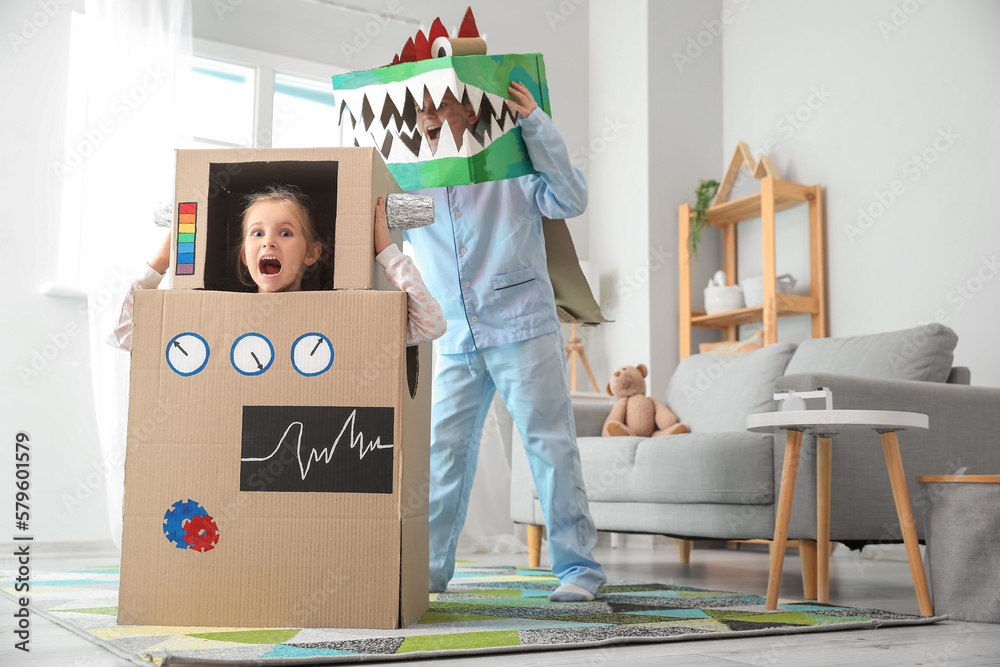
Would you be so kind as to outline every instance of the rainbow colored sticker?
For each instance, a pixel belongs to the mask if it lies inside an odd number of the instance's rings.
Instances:
[[[197,210],[197,203],[193,202],[178,203],[178,222],[176,256],[176,275],[194,275],[194,263]]]

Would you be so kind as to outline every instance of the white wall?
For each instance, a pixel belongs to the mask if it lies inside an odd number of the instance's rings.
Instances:
[[[677,207],[692,199],[699,178],[710,178],[717,168],[715,157],[720,152],[722,59],[721,37],[707,32],[705,22],[719,21],[720,2],[657,1],[620,3],[609,0],[590,1],[590,130],[593,140],[607,139],[589,164],[590,204],[590,259],[600,272],[601,298],[607,316],[615,321],[589,334],[588,352],[600,382],[605,382],[616,367],[645,363],[652,373],[646,384],[651,395],[662,397],[678,359]],[[707,43],[688,64],[674,60],[704,31]],[[716,253],[711,241],[700,250],[711,266]]]
[[[824,185],[826,195],[830,326],[831,335],[842,336],[903,329],[936,319],[954,328],[959,337],[955,363],[971,367],[973,384],[1000,386],[1000,356],[993,350],[1000,317],[1000,211],[993,196],[1000,167],[1000,3],[988,0],[942,2],[846,0],[834,3],[806,3],[784,0],[770,1],[727,3],[740,16],[726,32],[724,43],[723,150],[720,160],[727,159],[739,139],[769,152],[787,179]],[[778,269],[805,278],[803,215],[788,211],[779,223]],[[745,239],[740,242],[741,275],[759,272],[759,244]],[[808,321],[789,322],[779,330],[784,340],[808,337]]]
[[[16,0],[0,4],[0,32],[4,37],[0,53],[0,86],[8,100],[0,106],[3,158],[0,162],[0,194],[5,205],[0,227],[0,273],[3,277],[4,293],[0,327],[3,353],[0,357],[0,411],[5,453],[0,459],[0,477],[3,481],[2,497],[12,510],[14,499],[14,435],[21,430],[32,436],[29,534],[42,541],[109,541],[102,475],[93,466],[101,460],[93,414],[85,301],[44,296],[38,290],[43,282],[55,280],[60,205],[59,184],[52,165],[62,161],[68,69],[69,14],[72,7],[53,2],[54,14],[45,14],[36,1]],[[0,542],[8,542],[15,531],[10,513],[0,529]],[[10,33],[24,40],[11,42]]]

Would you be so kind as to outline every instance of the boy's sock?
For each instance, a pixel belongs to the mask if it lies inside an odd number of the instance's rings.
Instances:
[[[578,602],[591,601],[595,599],[595,595],[586,589],[571,583],[567,583],[559,586],[548,598],[550,602]]]

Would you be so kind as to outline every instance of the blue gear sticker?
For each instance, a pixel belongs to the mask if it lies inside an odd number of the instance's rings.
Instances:
[[[196,516],[207,514],[206,510],[197,502],[188,499],[176,502],[165,512],[163,523],[165,537],[177,548],[184,549],[188,548],[184,535],[184,522]]]

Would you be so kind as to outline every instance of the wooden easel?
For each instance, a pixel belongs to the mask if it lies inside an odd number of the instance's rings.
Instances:
[[[571,369],[570,390],[573,392],[577,391],[577,359],[582,363],[595,393],[601,393],[582,344],[582,339],[577,336],[577,323],[571,324],[571,335],[567,340],[567,344],[565,347],[566,355],[566,359],[571,365]]]

